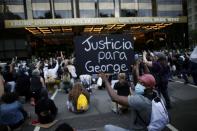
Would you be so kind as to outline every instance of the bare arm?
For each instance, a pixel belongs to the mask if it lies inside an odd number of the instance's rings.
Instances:
[[[152,67],[152,61],[148,61],[146,58],[147,52],[145,50],[143,53],[143,61],[147,66]]]
[[[116,92],[112,89],[110,84],[108,80],[105,75],[106,74],[101,74],[101,77],[104,82],[105,82],[105,86],[110,97],[111,97],[112,101],[117,102],[119,104],[127,106],[129,105],[128,102],[128,97],[124,96],[120,96],[116,94]]]
[[[42,87],[46,87],[45,84],[44,80],[41,76],[40,79],[40,80],[42,84]]]
[[[150,73],[150,71],[148,67],[147,68],[147,64],[144,64],[144,73],[146,74]]]

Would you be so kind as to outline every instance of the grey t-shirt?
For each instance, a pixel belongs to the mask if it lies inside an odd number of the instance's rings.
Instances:
[[[147,125],[150,121],[152,108],[152,104],[151,100],[150,100],[142,95],[134,94],[135,95],[128,96],[128,100],[129,106],[130,106],[132,111],[131,112],[131,124],[130,129],[133,130],[147,130]],[[138,111],[138,113],[141,117],[144,120],[142,121],[137,114]],[[146,122],[147,124],[145,124]]]

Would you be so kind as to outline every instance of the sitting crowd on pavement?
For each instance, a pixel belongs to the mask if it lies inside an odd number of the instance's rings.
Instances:
[[[93,75],[85,74],[79,76],[76,71],[75,64],[75,57],[66,58],[61,51],[58,57],[46,58],[35,58],[31,60],[19,60],[15,58],[10,62],[6,63],[3,67],[0,67],[0,124],[3,128],[5,126],[12,130],[18,128],[25,123],[28,117],[28,113],[25,110],[22,103],[30,103],[35,109],[35,113],[37,116],[37,120],[33,122],[44,124],[49,123],[55,120],[58,113],[58,108],[53,100],[48,97],[56,90],[60,90],[68,94],[68,99],[66,103],[68,110],[74,113],[84,113],[88,111],[90,107],[91,84],[93,83]],[[113,74],[103,74],[97,75],[96,81],[102,79],[101,84],[97,85],[100,89],[106,89],[113,102],[116,102],[118,111],[123,113],[130,109],[134,114],[134,115],[130,131],[138,129],[143,130],[147,130],[147,123],[150,123],[151,119],[151,101],[156,97],[158,92],[159,96],[163,95],[166,105],[165,105],[167,109],[173,108],[172,107],[168,91],[168,81],[174,80],[176,75],[179,78],[184,79],[185,84],[191,83],[189,76],[193,77],[193,84],[197,85],[197,66],[195,62],[190,61],[190,52],[179,53],[180,51],[145,51],[142,53],[136,53],[135,58],[135,63],[131,67],[132,72],[115,74],[118,80],[114,85],[112,90],[111,85]],[[124,131],[130,129],[125,129],[111,125],[107,125],[104,127],[106,131]],[[25,101],[21,101],[21,97],[24,97]],[[59,128],[62,128],[66,125],[63,125]],[[61,129],[57,129],[57,131],[61,131]]]

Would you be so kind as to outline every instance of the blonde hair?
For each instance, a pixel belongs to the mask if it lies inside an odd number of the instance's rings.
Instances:
[[[120,80],[125,80],[126,78],[126,77],[125,73],[119,73],[118,78]]]

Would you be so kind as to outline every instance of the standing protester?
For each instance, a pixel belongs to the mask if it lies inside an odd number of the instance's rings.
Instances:
[[[131,92],[131,95],[129,96],[123,96],[117,95],[115,91],[112,89],[110,84],[105,74],[101,74],[101,76],[104,82],[108,93],[112,100],[113,101],[118,103],[122,105],[131,107],[132,114],[132,118],[130,123],[131,127],[130,126],[130,131],[136,130],[145,131],[147,130],[147,123],[150,123],[151,115],[151,109],[152,107],[151,100],[157,96],[156,93],[153,92],[153,89],[156,83],[154,77],[150,74],[145,74],[140,77],[139,76],[139,81],[137,85],[135,86],[135,90],[138,90],[138,92]],[[123,128],[112,125],[105,125],[105,131],[129,131],[129,129],[123,129]]]
[[[197,62],[195,63],[196,62],[191,62],[190,66],[191,74],[191,75],[193,79],[193,82],[196,86],[197,84]]]
[[[143,54],[143,62],[149,67],[151,67],[151,71],[153,71],[151,73],[155,76],[156,82],[156,87],[160,95],[162,94],[165,100],[166,104],[166,108],[171,108],[171,104],[170,99],[168,93],[168,79],[170,71],[170,70],[167,64],[167,60],[165,55],[163,53],[157,52],[156,57],[157,55],[157,61],[147,61],[146,55],[147,55],[146,51],[144,51]]]
[[[190,62],[191,60],[190,66],[190,70],[193,80],[194,84],[197,85],[197,46],[196,46],[190,56]]]

